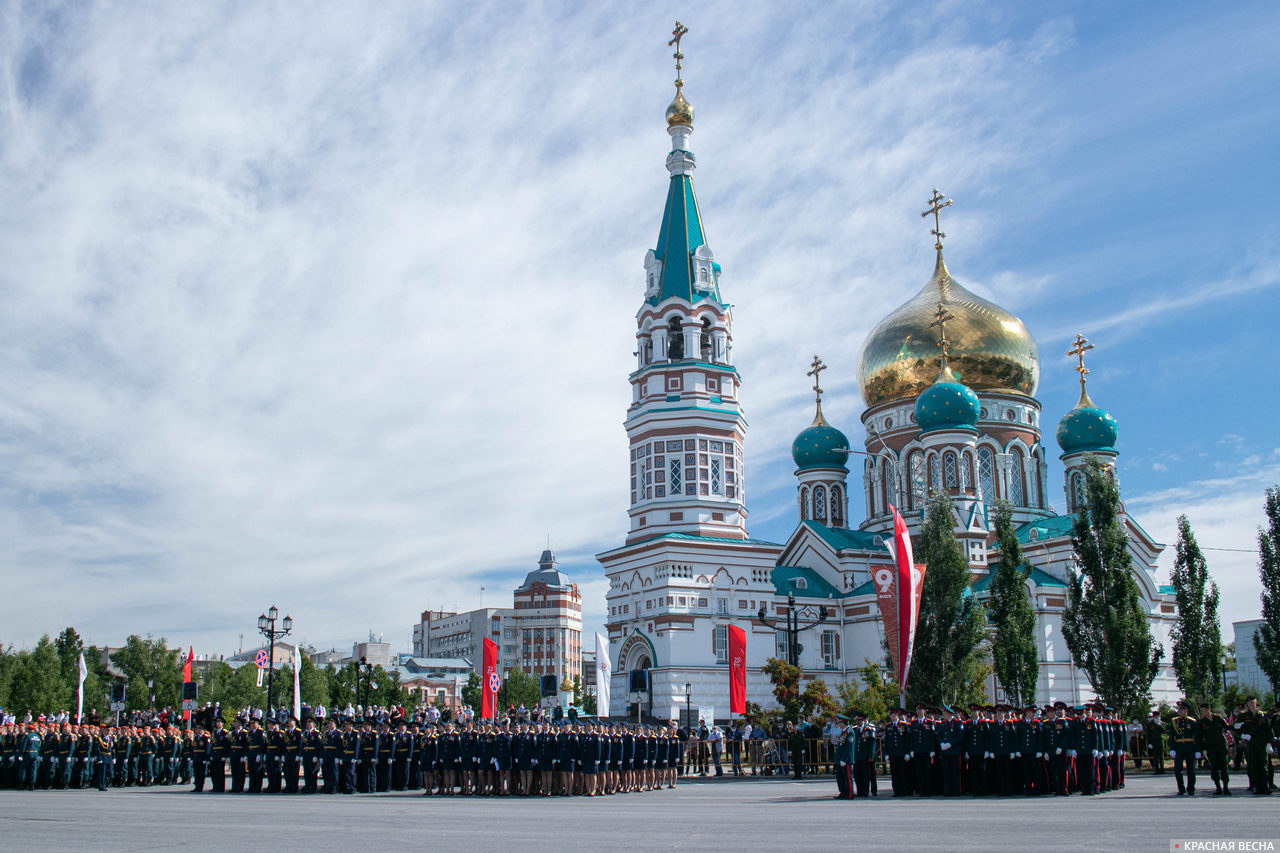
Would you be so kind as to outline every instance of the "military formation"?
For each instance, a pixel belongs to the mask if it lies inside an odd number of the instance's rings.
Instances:
[[[1223,715],[1214,713],[1209,703],[1199,703],[1197,716],[1193,717],[1191,702],[1180,701],[1177,714],[1168,725],[1168,754],[1172,760],[1178,795],[1196,795],[1197,764],[1203,760],[1207,766],[1217,795],[1231,795],[1229,748],[1234,742],[1238,755],[1243,755],[1247,767],[1248,789],[1254,795],[1268,796],[1275,790],[1274,771],[1269,756],[1273,743],[1280,743],[1280,705],[1268,716],[1259,709],[1256,696],[1249,696],[1243,708],[1238,708],[1230,723]],[[1163,762],[1161,757],[1156,772],[1163,772]]]
[[[862,716],[835,738],[838,796],[842,798],[869,797],[874,789],[873,769],[879,748],[888,764],[893,797],[986,796],[1092,795],[1125,787],[1126,723],[1113,710],[1094,703],[1069,709],[1063,701],[1043,708],[1015,709],[1006,705],[933,708],[919,704],[912,715],[903,709],[891,709],[878,746],[875,729]]]
[[[0,741],[0,785],[11,788],[99,788],[193,783],[193,790],[220,793],[311,793],[346,794],[420,790],[424,795],[565,796],[598,796],[675,787],[682,747],[675,728],[584,722],[566,724],[509,722],[421,724],[411,721],[326,720],[322,731],[314,719],[278,721],[237,718],[229,729],[218,719],[211,731],[201,723],[186,731],[172,728],[53,725],[6,726]]]

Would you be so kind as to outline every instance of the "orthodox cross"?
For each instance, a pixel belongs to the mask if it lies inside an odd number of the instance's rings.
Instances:
[[[936,237],[935,249],[940,251],[942,247],[942,241],[946,234],[940,230],[940,210],[953,203],[951,199],[947,199],[938,189],[934,188],[929,202],[930,206],[927,210],[921,213],[922,218],[933,215],[935,220],[935,228],[930,232]]]
[[[945,323],[955,318],[953,315],[945,309],[944,303],[940,300],[933,321],[930,326],[939,328],[939,334],[937,344],[942,349],[942,368],[945,372],[948,368],[949,349],[951,342],[946,336]]]
[[[673,57],[676,61],[677,78],[675,84],[678,88],[682,87],[683,82],[681,78],[682,61],[684,57],[681,52],[680,43],[682,38],[688,32],[688,28],[683,26],[678,20],[672,32],[673,38],[668,44],[675,47],[675,51]]]
[[[1066,355],[1077,357],[1078,363],[1075,369],[1079,374],[1079,378],[1081,389],[1081,402],[1079,406],[1092,405],[1085,389],[1086,382],[1085,377],[1089,372],[1084,363],[1084,354],[1095,347],[1082,335],[1078,333],[1072,347]]]
[[[814,377],[814,384],[813,388],[816,395],[816,402],[820,405],[822,390],[820,386],[820,373],[827,368],[816,353],[811,366],[812,369],[805,374]]]

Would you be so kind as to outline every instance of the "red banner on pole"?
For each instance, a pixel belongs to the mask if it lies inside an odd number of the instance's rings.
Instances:
[[[925,566],[914,562],[910,535],[904,520],[896,508],[891,506],[894,518],[894,537],[892,543],[887,543],[894,558],[894,565],[871,565],[872,578],[885,627],[886,638],[895,668],[896,680],[901,694],[905,696],[922,591]]]
[[[189,652],[184,664],[183,671],[183,679],[184,683],[192,681],[193,646],[189,646]],[[189,720],[191,714],[190,710],[183,709],[183,720]]]
[[[745,714],[745,708],[746,642],[744,629],[730,624],[728,628],[728,644],[730,681],[729,688],[730,704],[729,708],[730,714]]]
[[[482,697],[481,718],[492,719],[496,717],[497,692],[500,686],[500,677],[497,671],[498,659],[498,646],[491,639],[483,638],[482,687]]]

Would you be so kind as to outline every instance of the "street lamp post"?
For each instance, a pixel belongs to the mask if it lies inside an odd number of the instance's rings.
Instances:
[[[357,703],[367,715],[369,694],[372,689],[376,689],[376,684],[372,680],[374,665],[367,662],[366,658],[362,656],[357,663],[353,663],[356,669],[356,695]]]
[[[788,663],[796,668],[800,666],[799,656],[802,648],[798,641],[799,632],[807,630],[825,622],[828,617],[828,608],[824,605],[819,605],[816,618],[812,617],[812,608],[806,604],[802,609],[808,624],[800,625],[800,613],[796,606],[794,590],[788,592],[786,620],[780,620],[776,618],[770,619],[767,615],[767,608],[763,603],[757,614],[758,620],[767,627],[786,632],[788,637]]]
[[[281,630],[275,627],[279,612],[276,606],[272,605],[265,614],[260,615],[258,622],[258,630],[269,641],[268,674],[268,718],[275,718],[274,699],[274,644],[277,637],[283,637],[291,633],[293,621],[290,616],[286,615],[283,620]]]
[[[686,682],[686,711],[685,724],[686,730],[692,729],[691,722],[691,683]]]

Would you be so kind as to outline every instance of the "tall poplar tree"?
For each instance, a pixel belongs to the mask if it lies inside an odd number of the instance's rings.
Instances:
[[[1035,614],[1028,597],[1025,585],[1030,576],[1031,566],[1025,562],[1013,523],[1010,505],[1003,500],[996,504],[995,531],[1000,553],[1000,563],[995,567],[989,588],[990,596],[988,604],[995,630],[992,646],[993,667],[1000,684],[1011,702],[1021,707],[1035,700],[1039,670],[1035,633]]]
[[[1085,673],[1100,700],[1136,719],[1144,716],[1149,707],[1149,692],[1164,651],[1155,643],[1150,630],[1147,608],[1142,605],[1122,524],[1119,490],[1111,474],[1102,470],[1096,459],[1089,457],[1085,470],[1086,500],[1073,525],[1073,543],[1080,570],[1069,569],[1068,602],[1063,614],[1063,634],[1074,661]]]
[[[1195,702],[1212,700],[1220,690],[1222,645],[1218,612],[1219,592],[1215,583],[1210,580],[1206,562],[1199,548],[1186,515],[1178,517],[1178,535],[1172,579],[1175,594],[1178,618],[1172,632],[1172,661],[1180,688],[1187,697]]]
[[[908,686],[912,700],[936,704],[978,700],[974,675],[983,665],[982,643],[985,633],[986,618],[984,609],[971,593],[969,563],[954,534],[955,519],[948,496],[940,491],[931,497],[915,554],[926,566]]]
[[[1255,633],[1254,642],[1258,664],[1269,680],[1273,691],[1280,692],[1280,487],[1267,489],[1265,507],[1267,525],[1265,529],[1259,529],[1260,573],[1263,590],[1261,595],[1263,623]]]

